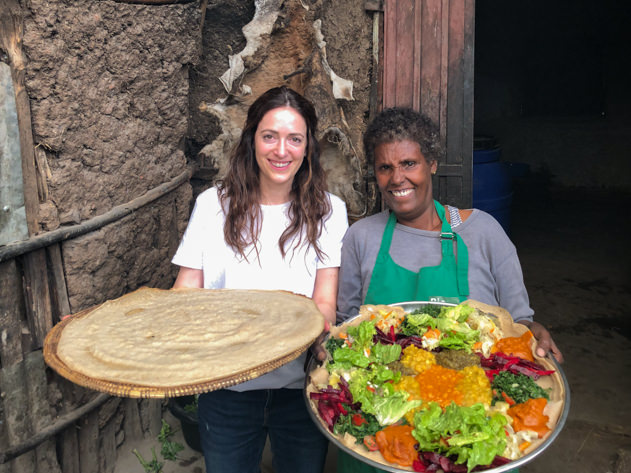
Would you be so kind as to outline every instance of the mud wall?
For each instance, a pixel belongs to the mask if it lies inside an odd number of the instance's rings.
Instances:
[[[134,199],[183,172],[186,166],[183,144],[188,125],[189,68],[198,59],[200,10],[197,5],[134,5],[109,1],[36,1],[25,2],[24,37],[23,48],[27,57],[26,86],[30,100],[38,169],[40,176],[40,220],[43,231],[52,230],[60,225],[77,224]],[[188,217],[190,188],[186,185],[113,225],[64,243],[62,249],[70,304],[72,312],[121,295],[142,285],[166,287],[172,282],[173,270],[168,263]]]
[[[0,354],[0,471],[9,473],[54,472],[75,473],[113,473],[119,447],[125,442],[135,443],[145,436],[158,436],[163,407],[162,401],[112,398],[67,382],[45,367],[41,349],[43,337],[33,320],[56,323],[59,316],[85,309],[145,285],[166,288],[172,284],[175,268],[169,263],[190,214],[191,189],[184,145],[188,130],[189,69],[198,60],[200,12],[198,4],[144,5],[110,1],[66,1],[12,0],[1,3],[0,24],[4,29],[0,49],[0,59],[10,65],[22,88],[15,96],[27,94],[30,124],[20,132],[32,132],[35,175],[36,215],[29,215],[31,238],[24,245],[66,228],[91,229],[40,250],[34,250],[2,262],[0,289],[2,339]],[[93,224],[114,211],[121,217],[98,226]]]

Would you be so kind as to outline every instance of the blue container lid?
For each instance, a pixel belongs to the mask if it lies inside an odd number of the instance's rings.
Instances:
[[[473,164],[479,164],[491,162],[495,162],[500,160],[501,153],[501,149],[498,145],[497,147],[489,149],[473,150]]]

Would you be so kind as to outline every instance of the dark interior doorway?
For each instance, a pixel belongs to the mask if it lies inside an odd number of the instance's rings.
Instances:
[[[621,373],[628,369],[629,331],[626,323],[631,283],[631,255],[624,237],[602,240],[600,236],[607,227],[614,224],[617,234],[626,235],[631,222],[626,211],[631,195],[631,167],[628,155],[631,148],[631,75],[628,63],[630,5],[626,2],[604,1],[482,0],[476,1],[474,133],[494,138],[499,147],[500,160],[511,170],[513,190],[511,237],[517,248],[535,317],[549,328],[567,359],[563,367],[571,387],[572,407],[564,431],[546,452],[522,470],[526,473],[543,473],[551,471],[627,471],[629,458],[628,399],[602,394],[623,392]]]
[[[584,0],[547,2],[543,0],[524,2],[516,0],[480,0],[476,2],[475,55],[474,134],[495,136],[501,148],[501,159],[506,162],[527,164],[530,172],[561,186],[631,191],[631,161],[627,157],[631,142],[631,90],[628,86],[631,76],[628,60],[630,5],[626,2],[605,1],[597,2]]]

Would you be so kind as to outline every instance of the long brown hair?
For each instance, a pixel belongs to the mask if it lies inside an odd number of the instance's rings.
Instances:
[[[320,259],[324,254],[317,241],[321,233],[324,219],[330,214],[331,206],[326,190],[326,180],[324,171],[320,163],[320,148],[315,135],[317,127],[317,117],[313,105],[301,95],[286,86],[281,86],[269,90],[260,96],[249,108],[245,125],[239,142],[232,153],[227,174],[217,185],[220,191],[220,197],[226,216],[224,228],[224,236],[226,243],[247,260],[246,250],[251,244],[259,257],[258,239],[261,225],[259,168],[255,155],[254,139],[257,128],[264,115],[271,110],[281,107],[292,107],[303,117],[307,126],[307,136],[306,155],[301,166],[293,179],[291,193],[292,198],[289,210],[290,223],[281,236],[278,243],[283,258],[287,253],[287,244],[294,236],[298,238],[293,251],[306,241],[313,247]]]

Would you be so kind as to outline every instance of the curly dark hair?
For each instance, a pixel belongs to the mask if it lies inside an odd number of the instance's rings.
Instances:
[[[314,248],[320,258],[324,255],[317,242],[322,230],[324,219],[331,213],[331,205],[326,192],[326,176],[320,162],[320,147],[315,135],[317,127],[317,117],[314,106],[299,93],[285,86],[281,86],[269,90],[256,99],[249,109],[241,137],[231,156],[229,168],[225,177],[217,183],[222,204],[226,214],[224,229],[225,242],[247,260],[246,250],[251,244],[259,257],[258,239],[261,223],[259,167],[255,155],[254,137],[259,123],[267,112],[280,107],[291,107],[304,118],[307,128],[306,156],[292,183],[292,199],[289,210],[291,222],[279,239],[279,245],[283,258],[287,252],[286,244],[297,234],[298,238],[294,250],[302,244],[304,239]]]
[[[439,162],[445,154],[441,145],[439,130],[429,117],[409,108],[400,107],[386,108],[378,114],[367,127],[363,139],[366,158],[369,163],[374,164],[374,150],[380,144],[406,140],[417,142],[423,155],[428,163],[435,161]]]

